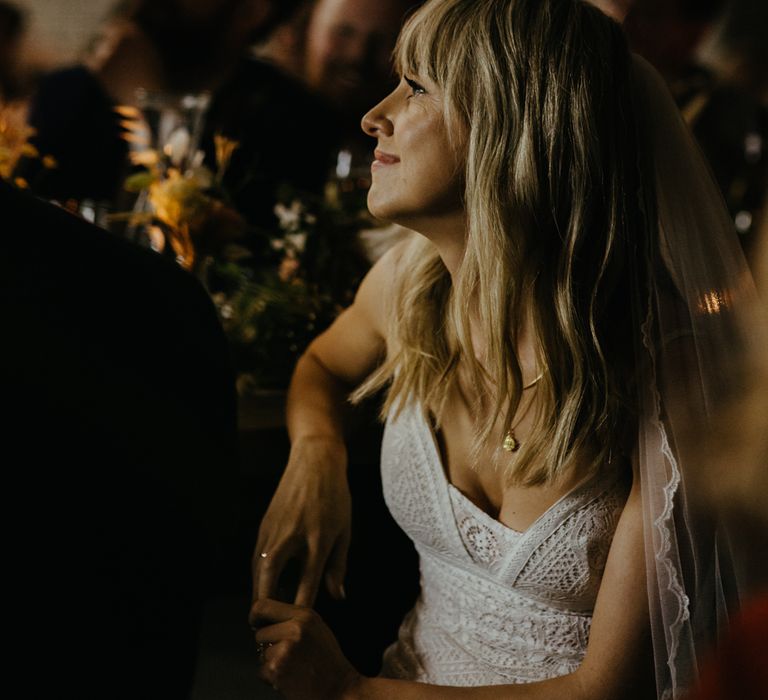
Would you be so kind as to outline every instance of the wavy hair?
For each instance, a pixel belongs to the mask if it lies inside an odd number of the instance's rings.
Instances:
[[[453,281],[431,242],[417,236],[404,252],[390,320],[390,340],[384,362],[351,397],[354,402],[387,385],[384,414],[415,399],[440,422],[446,400],[461,363],[479,394],[473,452],[476,461],[495,429],[510,430],[522,396],[522,376],[517,350],[522,318],[530,317],[535,332],[537,361],[544,375],[539,383],[534,428],[512,460],[496,461],[510,482],[532,485],[551,482],[576,466],[585,477],[625,452],[632,411],[633,328],[627,258],[636,253],[649,217],[637,194],[642,190],[638,131],[631,96],[631,59],[620,26],[582,0],[432,0],[408,19],[394,53],[398,71],[430,76],[443,92],[448,133],[466,133],[465,199],[468,227],[463,258]],[[475,358],[469,326],[477,326],[485,343],[483,364]]]

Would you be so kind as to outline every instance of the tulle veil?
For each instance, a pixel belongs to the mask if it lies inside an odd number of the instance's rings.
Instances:
[[[718,469],[740,470],[714,438],[726,403],[747,386],[746,359],[757,344],[768,339],[763,317],[743,313],[756,307],[756,292],[732,222],[709,169],[662,79],[643,59],[634,56],[632,70],[637,117],[645,136],[640,142],[650,146],[656,184],[655,192],[639,192],[649,219],[647,239],[642,242],[633,261],[637,337],[635,343],[638,373],[639,430],[636,457],[643,499],[646,567],[658,700],[682,698],[696,677],[699,663],[724,630],[730,612],[756,583],[765,583],[765,571],[750,572],[739,544],[721,514],[698,498],[702,481],[718,479]]]

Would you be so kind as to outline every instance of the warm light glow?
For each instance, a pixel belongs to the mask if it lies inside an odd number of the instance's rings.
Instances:
[[[729,306],[731,302],[730,293],[726,290],[719,290],[715,289],[707,292],[702,295],[699,301],[698,308],[701,313],[716,314],[721,312]]]

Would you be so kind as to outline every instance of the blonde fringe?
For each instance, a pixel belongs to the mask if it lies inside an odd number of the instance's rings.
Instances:
[[[461,365],[476,388],[491,386],[494,392],[477,391],[476,422],[471,452],[474,467],[495,430],[509,431],[522,398],[522,372],[517,354],[518,330],[528,313],[536,335],[536,357],[543,371],[533,429],[514,459],[495,462],[510,482],[532,485],[555,481],[576,468],[585,479],[625,449],[632,362],[626,319],[605,317],[613,294],[619,295],[618,310],[628,317],[631,299],[622,297],[621,276],[629,241],[642,230],[642,213],[631,199],[638,190],[636,141],[629,114],[629,56],[618,26],[581,0],[445,0],[428,3],[409,20],[399,39],[395,59],[397,70],[426,74],[443,89],[449,133],[467,132],[466,204],[468,228],[464,257],[453,281],[432,243],[418,236],[404,247],[389,318],[389,344],[384,362],[350,397],[354,403],[386,387],[382,416],[399,415],[407,402],[416,400],[439,424]],[[475,323],[486,343],[481,364],[474,355],[471,324]]]

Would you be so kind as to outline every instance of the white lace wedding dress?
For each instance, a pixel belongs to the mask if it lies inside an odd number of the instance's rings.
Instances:
[[[594,478],[560,499],[522,534],[493,519],[448,482],[433,431],[417,406],[407,407],[396,421],[387,421],[382,448],[382,473],[385,499],[395,519],[413,541],[420,556],[421,595],[401,625],[398,641],[386,650],[381,675],[443,685],[463,686],[529,682],[563,675],[575,670],[583,659],[589,635],[591,616],[611,540],[628,490],[619,478]]]

